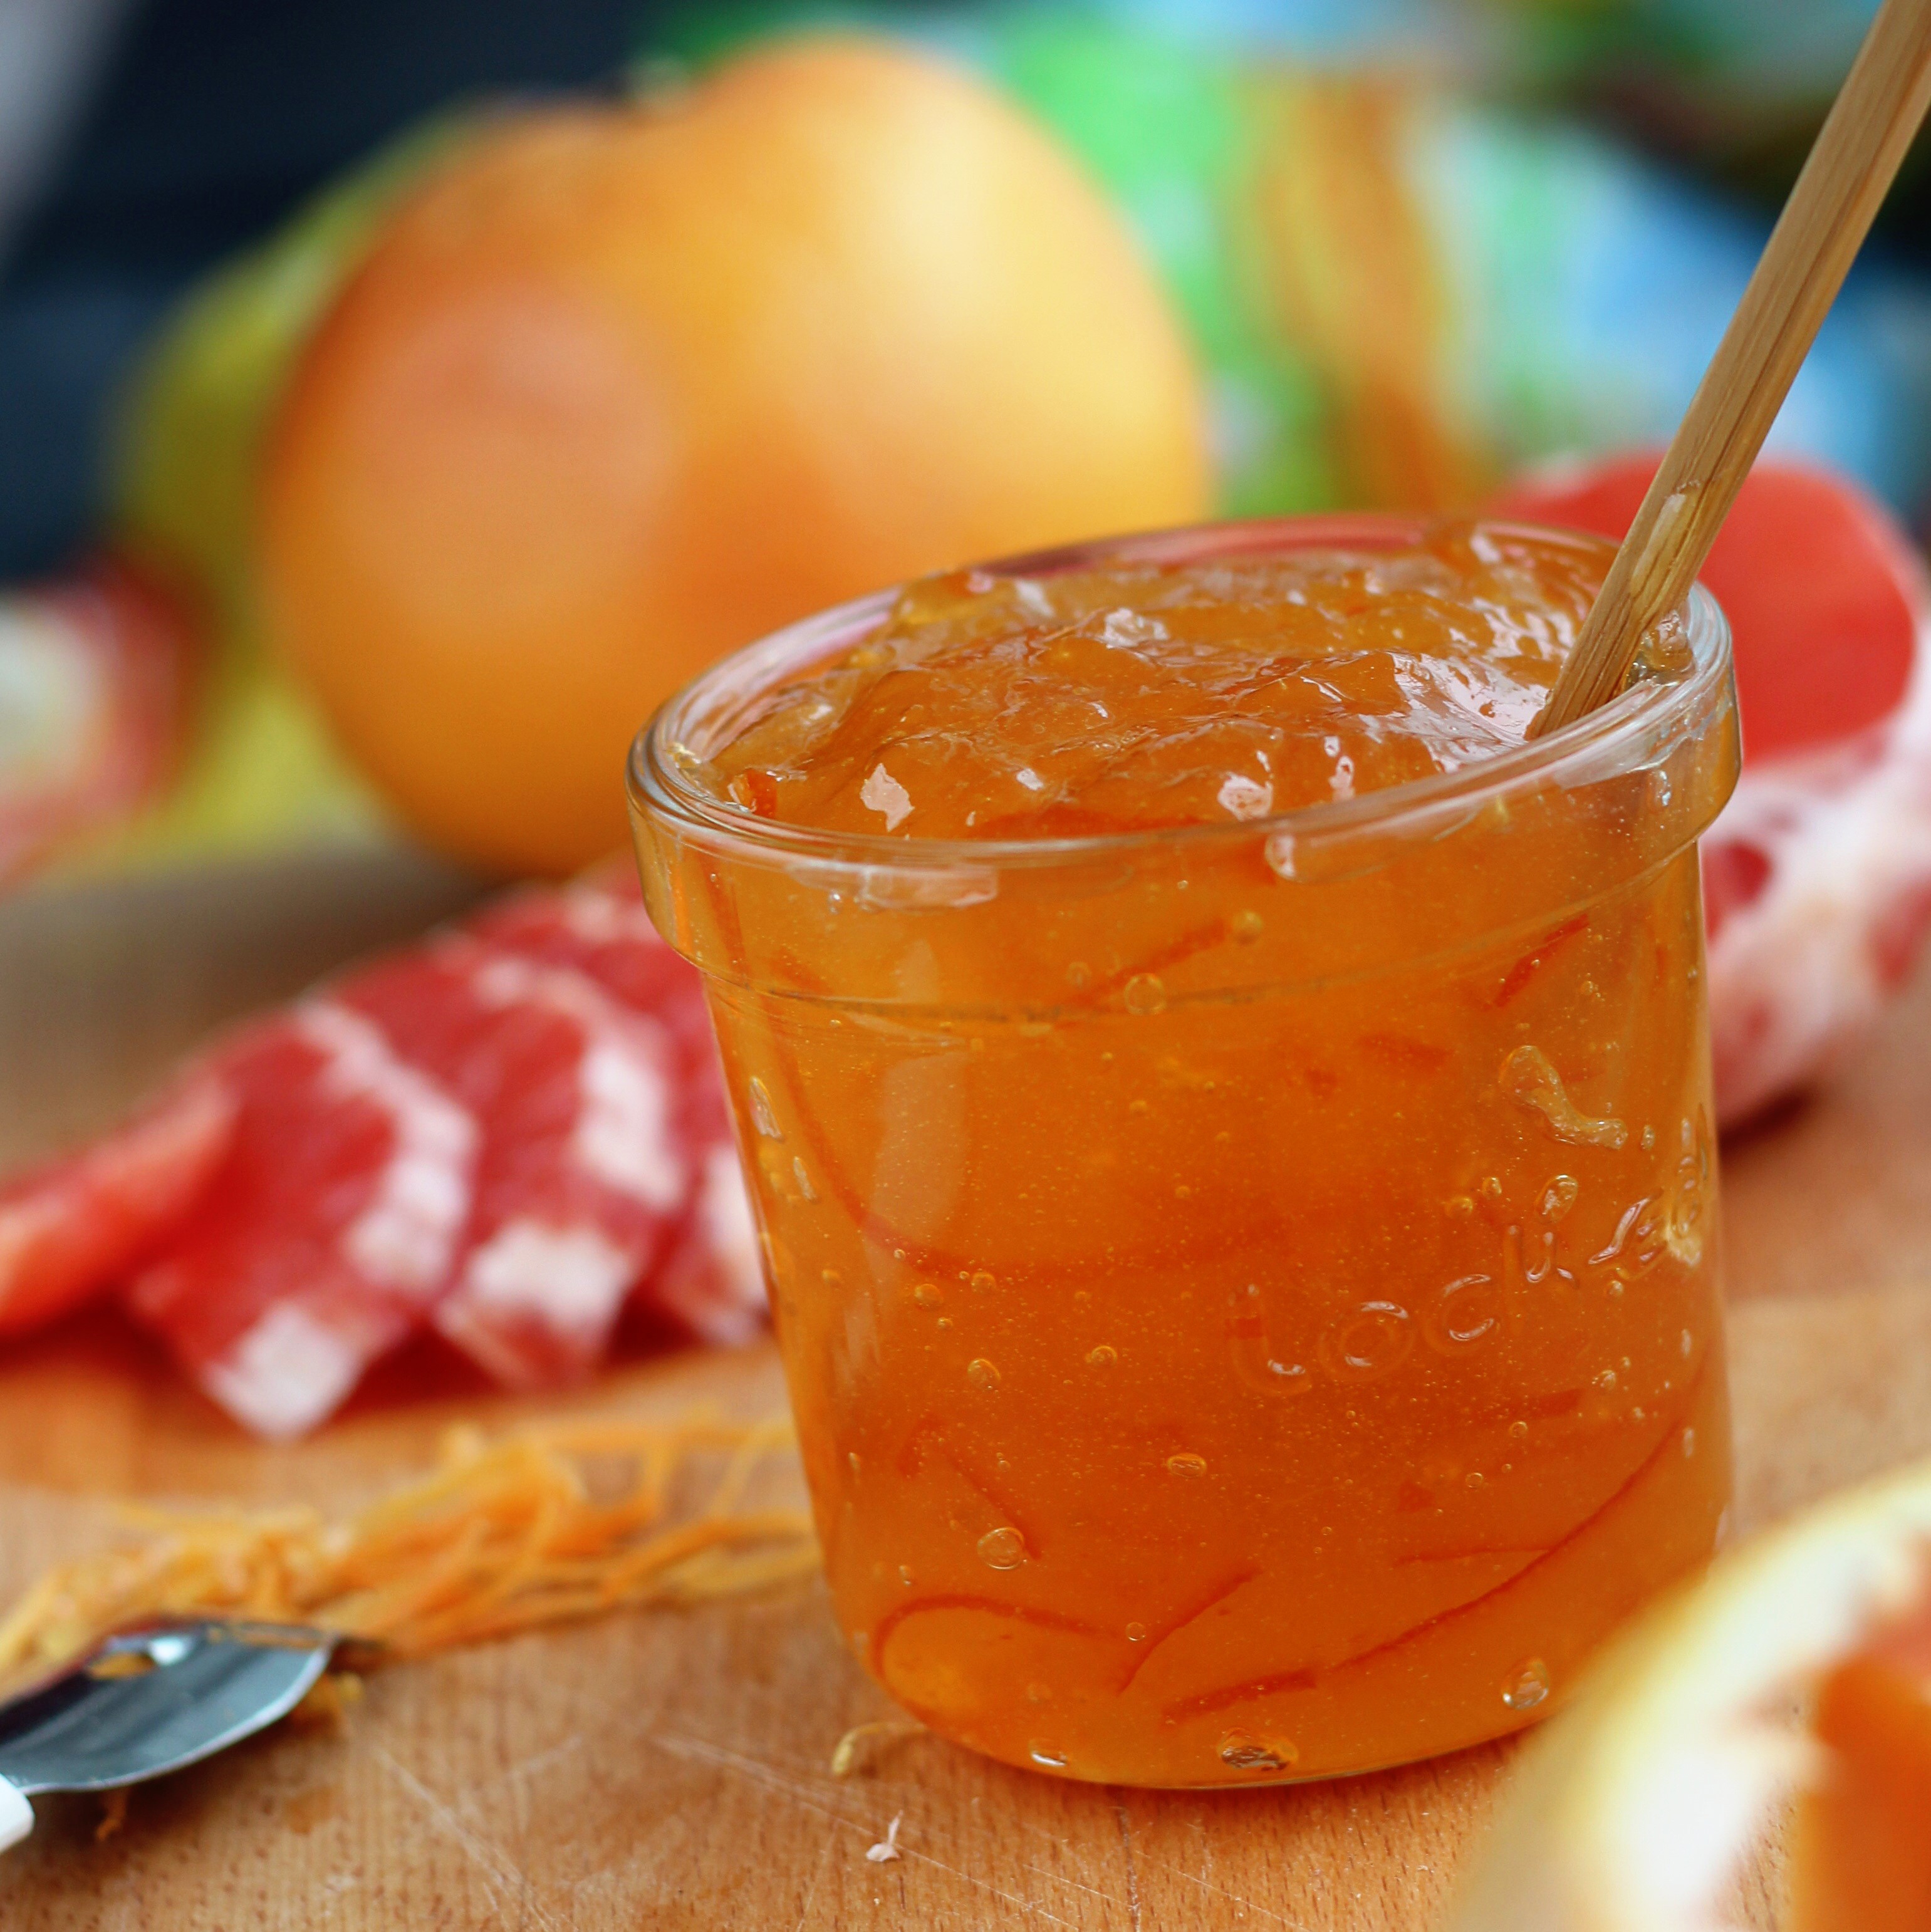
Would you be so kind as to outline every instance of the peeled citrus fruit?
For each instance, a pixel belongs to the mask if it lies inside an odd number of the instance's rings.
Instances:
[[[872,587],[980,556],[1203,514],[1211,491],[1200,384],[1178,326],[1116,215],[1046,134],[980,83],[926,58],[853,38],[777,44],[731,61],[690,88],[626,106],[578,106],[518,117],[467,142],[406,198],[307,346],[269,438],[262,509],[265,590],[272,633],[318,694],[342,741],[409,820],[445,849],[500,866],[560,871],[600,854],[621,836],[623,750],[653,706],[712,658],[781,622]]]
[[[1737,792],[1702,843],[1716,1096],[1719,1117],[1732,1123],[1802,1086],[1864,1030],[1914,962],[1931,915],[1931,658],[1925,647],[1931,588],[1911,542],[1880,505],[1841,478],[1792,462],[1761,461],[1747,478],[1701,575],[1731,622],[1746,760]],[[1622,536],[1656,466],[1651,453],[1626,455],[1527,478],[1505,494],[1494,513]]]
[[[1731,1922],[1725,1907],[1743,1862],[1791,1798],[1827,1790],[1839,1771],[1833,1750],[1801,1726],[1795,1708],[1907,1611],[1922,1616],[1931,1535],[1931,1462],[1840,1496],[1720,1558],[1703,1582],[1657,1605],[1591,1669],[1573,1702],[1527,1751],[1480,1862],[1461,1886],[1448,1932],[1713,1932]],[[1847,1922],[1813,1900],[1803,1928]]]

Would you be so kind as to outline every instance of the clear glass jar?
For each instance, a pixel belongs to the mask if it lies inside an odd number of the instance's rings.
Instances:
[[[704,974],[761,1228],[777,1327],[836,1608],[855,1653],[903,1706],[937,1730],[1006,1761],[1080,1778],[1173,1786],[1238,1784],[1355,1772],[1474,1743],[1543,1714],[1615,1622],[1710,1552],[1731,1487],[1696,841],[1733,786],[1739,758],[1726,626],[1700,590],[1687,613],[1694,668],[1679,682],[1639,686],[1570,730],[1452,774],[1263,820],[1129,836],[993,844],[836,836],[758,819],[709,794],[692,775],[771,686],[854,644],[892,608],[886,592],[791,628],[715,668],[661,712],[632,756],[633,820],[647,902],[662,931]],[[1420,531],[1401,519],[1345,518],[1212,526],[996,566],[1035,575],[1131,560],[1408,544]]]

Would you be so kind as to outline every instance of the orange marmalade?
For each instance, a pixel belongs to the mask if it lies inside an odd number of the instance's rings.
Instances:
[[[1488,1738],[1551,1708],[1593,1646],[1635,1604],[1709,1554],[1730,1488],[1695,840],[1734,783],[1737,749],[1722,620],[1701,595],[1649,646],[1624,696],[1568,733],[1527,740],[1607,564],[1607,547],[1548,532],[1356,518],[1183,532],[947,575],[799,626],[713,671],[661,714],[632,766],[639,854],[653,916],[707,978],[833,1597],[852,1652],[901,1704],[934,1729],[1005,1761],[1085,1779],[1170,1786],[1242,1784],[1359,1771]]]

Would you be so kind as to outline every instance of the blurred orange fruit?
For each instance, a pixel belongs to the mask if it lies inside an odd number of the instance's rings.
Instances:
[[[985,86],[931,59],[858,38],[827,37],[754,50],[691,87],[629,106],[576,106],[518,117],[479,137],[407,199],[311,341],[270,432],[263,487],[263,582],[271,628],[354,755],[421,833],[450,852],[503,868],[563,871],[622,837],[622,754],[651,710],[708,661],[781,623],[872,587],[979,557],[1203,514],[1211,493],[1200,379],[1162,294],[1114,212],[1046,134]]]

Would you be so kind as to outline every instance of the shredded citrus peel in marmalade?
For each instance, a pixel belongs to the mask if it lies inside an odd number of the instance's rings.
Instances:
[[[320,1626],[373,1645],[387,1658],[410,1658],[631,1606],[683,1604],[740,1594],[811,1574],[819,1562],[809,1516],[797,1508],[753,1506],[747,1500],[759,1472],[794,1449],[788,1417],[740,1424],[701,1412],[665,1422],[598,1420],[532,1424],[491,1438],[472,1425],[449,1430],[433,1470],[336,1520],[311,1507],[174,1511],[128,1505],[119,1513],[139,1539],[62,1564],[44,1575],[0,1622],[0,1682],[60,1664],[116,1628],[158,1615],[225,1614]]]
[[[710,982],[808,1476],[827,1538],[826,1576],[847,1645],[886,1694],[935,1732],[1013,1765],[1095,1782],[1193,1788],[1363,1772],[1484,1740],[1546,1715],[1626,1608],[1705,1562],[1731,1488],[1694,837],[1728,790],[1734,754],[1719,629],[1709,615],[1674,633],[1624,732],[1573,764],[1533,754],[1426,822],[1369,794],[1519,752],[1609,556],[1552,535],[1363,524],[1398,548],[1315,549],[1289,525],[1097,548],[1029,574],[967,570],[780,636],[707,680],[665,718],[638,790],[647,898]]]

